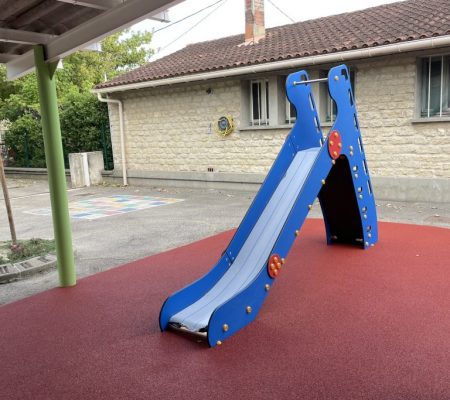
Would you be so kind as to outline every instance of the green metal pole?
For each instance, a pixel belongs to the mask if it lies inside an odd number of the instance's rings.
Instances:
[[[44,57],[44,51],[42,46],[34,46],[34,55],[39,94],[42,126],[51,202],[58,271],[60,284],[63,287],[76,285],[76,279],[69,212],[64,161],[55,81],[56,63],[46,63]]]

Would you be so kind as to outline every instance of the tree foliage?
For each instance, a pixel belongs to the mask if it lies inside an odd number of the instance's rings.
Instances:
[[[76,92],[84,92],[89,91],[92,87],[101,82],[111,79],[119,74],[135,68],[147,62],[152,52],[146,48],[151,41],[151,33],[145,32],[136,32],[132,33],[128,30],[121,33],[116,33],[104,39],[101,43],[102,52],[86,51],[80,51],[73,54],[64,59],[63,64],[63,69],[59,69],[57,72],[58,81],[57,86],[58,94],[62,99],[68,94]]]
[[[9,151],[14,161],[14,165],[26,167],[40,168],[45,167],[45,157],[43,139],[41,131],[40,118],[31,114],[23,114],[17,118],[14,122],[10,124],[9,129],[6,131],[5,140],[9,148]]]
[[[97,101],[90,91],[96,84],[112,78],[119,74],[135,68],[147,62],[152,50],[147,49],[151,41],[151,34],[147,32],[132,32],[128,30],[108,37],[101,42],[102,52],[79,51],[63,59],[63,68],[56,71],[56,78],[64,151],[67,161],[67,153],[74,152],[110,149],[110,141],[101,137],[102,129],[107,129],[106,135],[109,139],[108,116],[106,105]],[[45,167],[45,161],[41,129],[36,74],[31,74],[12,82],[7,82],[5,68],[0,65],[0,119],[9,121],[6,136],[6,143],[17,166]]]
[[[107,144],[102,142],[101,130],[108,126],[108,114],[106,104],[98,101],[97,98],[88,93],[78,93],[70,95],[60,109],[60,114],[62,138],[65,158],[67,163],[68,154],[85,151],[93,151],[102,149]]]

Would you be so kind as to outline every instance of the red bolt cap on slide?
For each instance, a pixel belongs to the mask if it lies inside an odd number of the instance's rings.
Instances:
[[[342,141],[341,136],[338,131],[334,130],[336,131],[331,132],[331,133],[328,139],[328,149],[330,157],[334,160],[338,158],[341,153],[342,145]]]
[[[281,257],[277,254],[272,254],[269,259],[268,266],[268,273],[271,278],[275,278],[277,277],[283,263],[283,261]]]

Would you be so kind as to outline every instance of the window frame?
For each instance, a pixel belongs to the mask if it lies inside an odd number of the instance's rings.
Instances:
[[[250,80],[249,90],[250,92],[249,104],[250,102],[249,118],[250,126],[266,126],[270,125],[269,110],[270,97],[269,83],[269,79],[265,78],[258,79],[254,79]],[[254,110],[253,87],[254,84],[260,84],[260,89],[257,93],[261,93],[259,100],[258,109],[259,119],[254,119]],[[261,103],[260,98],[265,99],[265,101]]]
[[[294,124],[296,121],[297,116],[296,113],[295,107],[289,100],[287,96],[285,96],[285,123],[290,124]],[[293,113],[290,112],[293,111]]]
[[[419,93],[417,101],[418,105],[417,110],[417,114],[418,118],[423,120],[432,119],[450,118],[450,54],[437,54],[419,58],[419,64],[418,83]],[[439,112],[432,114],[431,102],[432,80],[431,74],[432,72],[431,63],[438,58],[440,62],[440,76],[439,99]],[[428,72],[428,76],[425,78],[426,68]],[[446,102],[446,109],[444,112],[444,102]],[[424,106],[424,100],[426,104]]]
[[[283,100],[284,98],[284,106],[281,112],[280,124],[285,124],[292,125],[296,122],[297,116],[296,110],[294,105],[289,101],[286,90],[285,84],[289,75],[284,75],[279,75],[278,85],[280,85],[280,95]]]

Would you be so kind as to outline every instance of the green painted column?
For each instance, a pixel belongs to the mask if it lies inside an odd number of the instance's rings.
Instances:
[[[76,277],[72,244],[72,238],[68,205],[67,188],[59,117],[55,79],[56,63],[46,63],[44,57],[44,50],[42,46],[34,46],[34,55],[40,103],[42,131],[43,130],[45,152],[48,175],[54,232],[56,247],[57,263],[60,285],[61,287],[72,286],[76,284]]]

